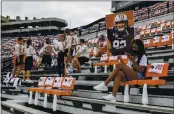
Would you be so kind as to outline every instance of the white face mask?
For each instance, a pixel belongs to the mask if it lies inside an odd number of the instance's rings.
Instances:
[[[118,31],[123,31],[125,29],[123,28],[119,28]]]

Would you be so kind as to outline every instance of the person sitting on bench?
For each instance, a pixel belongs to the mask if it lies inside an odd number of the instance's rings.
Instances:
[[[81,72],[80,65],[86,64],[84,63],[89,61],[89,51],[88,47],[85,43],[84,39],[80,39],[80,45],[77,51],[76,52],[75,56],[73,60],[74,67],[75,67],[77,72]]]
[[[116,95],[120,86],[120,82],[123,81],[127,81],[143,79],[144,77],[145,72],[148,62],[145,51],[143,41],[139,39],[136,39],[132,41],[131,48],[131,54],[127,53],[126,54],[129,59],[127,65],[124,63],[121,57],[122,56],[118,56],[118,59],[120,59],[121,64],[117,64],[115,70],[112,71],[112,73],[110,73],[110,75],[105,81],[98,85],[93,87],[93,89],[100,91],[108,91],[108,87],[107,87],[110,82],[114,79],[114,83],[113,87],[112,94],[105,96],[103,96],[103,99],[112,101],[115,100],[116,100]]]

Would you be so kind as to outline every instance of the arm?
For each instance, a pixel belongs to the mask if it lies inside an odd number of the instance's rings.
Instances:
[[[132,61],[134,68],[139,72],[143,72],[145,67],[147,66],[147,57],[142,64],[141,62],[140,64],[142,66],[139,66],[133,57],[134,56],[132,56],[128,54],[128,58]]]
[[[146,66],[139,66],[135,60],[132,60],[133,65],[138,72],[143,72],[145,67]]]

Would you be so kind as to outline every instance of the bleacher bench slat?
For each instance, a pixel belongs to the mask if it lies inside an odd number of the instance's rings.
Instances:
[[[24,106],[21,105],[16,103],[5,101],[0,102],[2,103],[2,105],[9,107],[22,112],[32,114],[50,114],[42,111],[41,111],[31,108]]]

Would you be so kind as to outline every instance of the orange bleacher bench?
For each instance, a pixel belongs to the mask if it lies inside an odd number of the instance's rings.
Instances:
[[[124,82],[119,83],[121,84],[119,85],[124,86],[126,85],[125,89],[124,98],[124,102],[129,102],[128,87],[128,85],[133,85],[131,86],[138,85],[143,85],[142,103],[145,105],[148,104],[148,98],[147,89],[147,85],[151,86],[166,85],[166,80],[162,79],[158,79],[161,77],[166,77],[168,75],[168,71],[169,65],[168,63],[152,63],[154,64],[150,64],[147,66],[146,75],[145,73],[145,79],[143,80],[135,80]],[[148,77],[152,77],[152,79],[146,79],[146,78],[150,78]]]
[[[34,105],[38,105],[38,93],[40,93],[45,94],[44,101],[44,106],[46,109],[47,105],[47,95],[54,95],[54,103],[53,101],[54,106],[53,110],[55,111],[55,106],[57,101],[55,100],[57,100],[57,96],[68,96],[72,95],[72,90],[74,89],[75,81],[77,79],[70,77],[41,77],[40,80],[39,78],[38,87],[33,88],[29,88],[28,90],[30,93],[29,99],[28,103],[31,104],[32,104],[32,92],[36,92],[35,93]]]
[[[161,36],[156,36],[150,39],[145,40],[143,41],[145,46],[145,48],[152,47],[165,46],[173,44],[174,38],[173,37],[173,33],[171,33]]]

